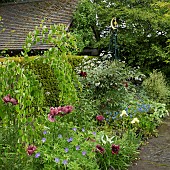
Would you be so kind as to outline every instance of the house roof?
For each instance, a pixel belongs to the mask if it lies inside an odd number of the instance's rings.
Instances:
[[[39,26],[42,20],[45,18],[45,20],[44,24],[48,27],[53,24],[65,24],[68,28],[71,23],[73,14],[73,13],[75,9],[78,2],[78,0],[45,0],[37,1],[31,1],[19,3],[8,3],[0,4],[0,16],[2,17],[2,21],[0,21],[0,50],[8,49],[9,50],[21,50],[23,45],[24,45],[27,34],[35,29],[35,26]],[[49,48],[49,45],[40,43],[38,44],[33,46],[32,49],[45,49]]]

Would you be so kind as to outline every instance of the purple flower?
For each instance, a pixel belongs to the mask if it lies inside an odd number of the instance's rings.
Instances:
[[[65,148],[65,149],[66,154],[69,150],[68,148]]]
[[[48,133],[47,132],[46,130],[44,131],[43,132],[44,135]]]
[[[63,160],[63,164],[66,165],[68,164],[68,161],[67,160]]]
[[[40,153],[36,153],[35,158],[38,158],[40,155]]]
[[[82,154],[83,156],[86,155],[86,151],[83,151]]]
[[[68,140],[67,138],[67,142],[72,142],[73,140],[73,138],[69,138]]]
[[[42,139],[43,144],[46,140],[46,138],[42,138]]]
[[[59,158],[55,158],[55,162],[58,163],[59,163],[60,159],[59,161]]]
[[[80,146],[78,144],[76,147],[76,150],[79,150],[80,148]]]
[[[96,132],[92,132],[93,135],[96,135]]]
[[[59,133],[58,138],[62,138],[62,135],[60,134]]]
[[[85,132],[85,130],[86,129],[82,128],[82,132]]]
[[[76,132],[77,128],[74,127],[73,130],[74,131]]]

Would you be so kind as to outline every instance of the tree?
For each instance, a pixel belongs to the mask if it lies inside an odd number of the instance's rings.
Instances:
[[[170,2],[166,1],[154,0],[107,0],[95,0],[92,2],[89,0],[82,0],[78,7],[74,17],[73,28],[83,37],[83,41],[86,46],[88,41],[90,47],[99,47],[100,49],[104,48],[107,49],[108,47],[110,36],[109,32],[105,30],[110,26],[110,22],[113,17],[117,17],[118,27],[118,32],[119,54],[122,58],[122,60],[126,60],[129,64],[136,65],[141,65],[145,68],[161,68],[164,63],[170,56],[168,52],[167,46],[167,42],[170,37],[170,15],[169,11],[170,7]],[[85,36],[84,34],[89,35],[85,33],[90,33],[90,36]],[[96,33],[95,31],[91,28],[95,28]],[[100,35],[99,38],[95,35]],[[103,36],[105,32],[105,36]]]

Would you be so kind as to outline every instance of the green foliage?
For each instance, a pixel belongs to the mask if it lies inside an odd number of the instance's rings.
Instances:
[[[103,61],[97,58],[93,58],[92,60],[85,61],[76,68],[76,73],[80,73],[81,70],[87,73],[87,77],[80,77],[80,79],[79,79],[83,85],[83,88],[86,92],[89,98],[91,94],[91,96],[92,100],[96,100],[100,103],[100,107],[102,107],[102,110],[109,109],[116,110],[121,107],[121,103],[126,96],[127,94],[127,88],[124,86],[126,85],[130,87],[131,82],[127,80],[129,79],[138,78],[140,82],[141,81],[144,75],[140,73],[137,72],[137,70],[132,71],[132,70],[125,66],[124,62],[104,60],[105,61]]]
[[[150,73],[150,76],[146,79],[144,80],[143,84],[142,84],[144,88],[150,97],[154,100],[160,102],[167,103],[168,99],[170,95],[170,91],[167,85],[167,83],[165,77],[162,73],[155,70],[152,72],[154,73]]]
[[[38,149],[37,149],[35,154],[40,153],[40,157],[36,160],[34,160],[37,165],[37,169],[39,168],[41,163],[43,163],[43,165],[42,169],[49,169],[53,168],[58,170],[67,168],[71,170],[76,169],[98,169],[98,165],[95,161],[95,152],[92,151],[95,149],[95,143],[87,140],[89,138],[94,138],[95,140],[95,136],[92,133],[92,132],[87,129],[76,127],[73,123],[69,123],[66,121],[67,117],[68,116],[65,116],[61,118],[57,117],[57,122],[53,123],[45,121],[47,135],[46,134],[41,137],[46,141],[44,142],[41,141],[41,138],[37,140],[38,146],[37,144]],[[65,166],[63,163],[65,159],[67,163]]]
[[[41,84],[37,80],[37,76],[34,75],[31,70],[23,68],[19,63],[12,62],[6,61],[0,68],[0,89],[1,87],[0,96],[1,100],[0,101],[0,108],[1,134],[0,147],[3,149],[0,151],[4,153],[1,158],[1,163],[0,167],[3,169],[7,169],[11,167],[18,167],[20,164],[22,158],[21,153],[25,153],[25,144],[29,142],[35,140],[33,139],[39,135],[33,132],[39,129],[42,127],[37,125],[37,120],[41,113],[41,108],[43,105],[44,96],[43,95],[43,90]],[[18,101],[16,105],[9,102],[7,103],[1,99],[8,95],[9,93],[12,99]]]
[[[170,22],[169,7],[169,2],[161,2],[158,0],[144,0],[140,2],[132,0],[125,0],[121,1],[117,0],[114,1],[110,0],[105,1],[101,0],[94,0],[93,3],[88,0],[82,0],[75,14],[74,18],[73,27],[76,32],[83,36],[86,35],[86,36],[82,41],[90,43],[85,43],[84,42],[85,46],[96,47],[107,50],[109,45],[110,40],[110,36],[113,32],[109,30],[111,19],[116,16],[118,24],[118,38],[119,54],[123,60],[127,61],[128,64],[135,66],[142,66],[144,71],[159,67],[160,69],[166,64],[165,61],[169,60],[170,55],[169,55],[167,47],[168,46],[167,41],[170,37],[169,36],[170,27],[169,29]]]
[[[96,12],[95,5],[89,0],[83,0],[79,1],[79,4],[73,18],[73,25],[71,29],[79,38],[79,44],[77,45],[81,46],[81,50],[84,46],[95,46],[96,43],[99,38],[99,36],[96,29]]]
[[[59,97],[58,97],[60,92],[59,89],[58,84],[61,82],[58,82],[57,78],[54,73],[54,70],[51,68],[49,63],[43,63],[44,59],[41,57],[38,58],[33,60],[32,60],[28,62],[22,63],[24,66],[32,70],[35,75],[37,75],[37,79],[41,82],[44,93],[45,100],[44,101],[44,107],[51,106],[58,106],[59,104]]]
[[[44,52],[41,63],[47,64],[54,73],[54,79],[57,79],[58,84],[56,84],[56,85],[58,89],[57,93],[59,92],[58,98],[57,99],[59,103],[59,105],[65,105],[74,103],[77,99],[76,89],[75,88],[75,83],[79,84],[77,80],[71,66],[68,61],[67,54],[71,54],[71,51],[75,51],[77,49],[75,37],[70,34],[71,33],[66,32],[65,27],[64,25],[51,25],[49,30],[49,28],[48,28],[42,23],[39,28],[37,26],[34,31],[29,33],[26,40],[26,44],[23,46],[24,52],[22,52],[22,55],[26,58],[28,58],[28,53],[31,49],[31,45],[40,42],[50,44],[52,47],[48,50]],[[39,34],[41,34],[43,38],[41,39],[40,40]],[[53,94],[53,91],[49,92]]]

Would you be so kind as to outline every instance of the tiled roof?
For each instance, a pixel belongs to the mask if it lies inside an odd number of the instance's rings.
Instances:
[[[35,26],[39,26],[41,22],[45,17],[46,19],[44,23],[47,27],[48,27],[53,24],[57,24],[61,23],[66,25],[69,27],[70,24],[72,19],[73,12],[75,9],[78,2],[78,0],[40,0],[42,1],[38,1],[19,3],[14,3],[0,4],[0,15],[3,19],[0,23],[0,50],[9,49],[9,50],[14,49],[21,49],[25,42],[26,37],[29,32],[34,30]],[[39,43],[38,45],[31,47],[34,49],[46,49],[50,46],[49,45],[41,44]]]

